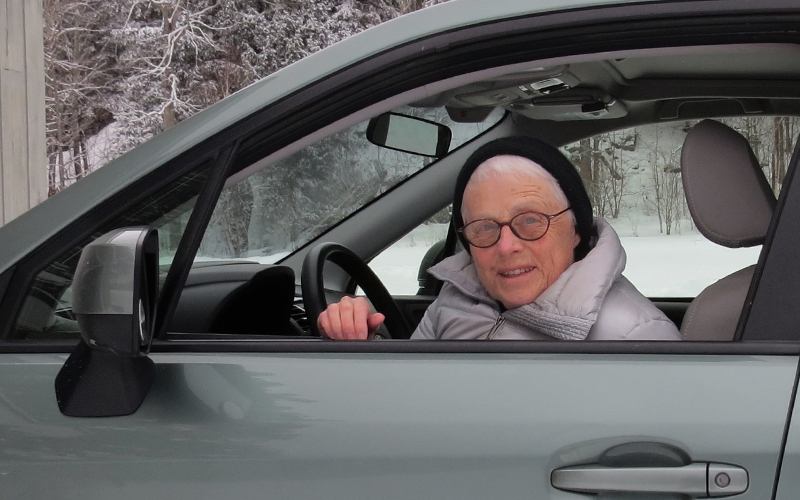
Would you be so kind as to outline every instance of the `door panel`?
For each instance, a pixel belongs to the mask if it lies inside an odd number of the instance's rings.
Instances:
[[[684,450],[692,460],[736,464],[748,470],[750,486],[741,499],[770,498],[798,360],[796,356],[500,354],[259,354],[155,354],[157,380],[139,411],[128,417],[86,419],[62,417],[56,406],[53,383],[65,355],[0,355],[0,498],[245,498],[349,499],[470,498],[579,499],[591,496],[558,491],[549,484],[552,469],[593,462],[607,449],[626,442],[661,442]]]

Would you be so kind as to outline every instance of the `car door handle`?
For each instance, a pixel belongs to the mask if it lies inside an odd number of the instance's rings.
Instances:
[[[748,472],[744,469],[734,465],[703,462],[697,462],[677,467],[610,467],[599,465],[588,465],[568,467],[555,470],[551,473],[551,485],[558,489],[574,492],[599,494],[608,492],[649,493],[672,493],[686,495],[697,498],[721,497],[740,494],[747,490],[749,483]]]

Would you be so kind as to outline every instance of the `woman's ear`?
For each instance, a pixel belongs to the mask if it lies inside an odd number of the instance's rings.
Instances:
[[[580,244],[581,238],[577,231],[577,227],[574,236],[573,245],[573,249],[574,249]]]

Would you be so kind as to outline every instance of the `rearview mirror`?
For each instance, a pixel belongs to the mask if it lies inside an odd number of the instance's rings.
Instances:
[[[428,120],[412,116],[390,112],[378,116],[370,120],[367,129],[367,139],[373,144],[390,149],[435,158],[443,157],[448,153],[452,136],[452,132],[447,126]]]
[[[60,371],[55,382],[57,402],[62,413],[69,416],[91,417],[127,415],[136,411],[152,385],[155,373],[154,364],[147,356],[152,338],[152,332],[158,288],[158,235],[155,229],[148,227],[114,229],[83,248],[73,282],[73,308],[81,333],[81,340]]]

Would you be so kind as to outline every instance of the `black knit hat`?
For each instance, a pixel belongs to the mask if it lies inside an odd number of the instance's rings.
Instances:
[[[595,233],[593,226],[593,212],[589,197],[578,172],[574,165],[555,147],[540,140],[528,137],[517,136],[498,139],[483,145],[467,159],[458,176],[455,187],[453,211],[453,222],[456,229],[461,228],[464,224],[461,213],[464,191],[471,175],[485,161],[493,157],[503,155],[512,155],[526,158],[541,166],[553,176],[566,196],[576,219],[576,231],[580,238],[580,242],[575,250],[575,260],[581,260],[591,248],[591,240]],[[461,233],[457,233],[465,248],[469,251],[469,246]]]

